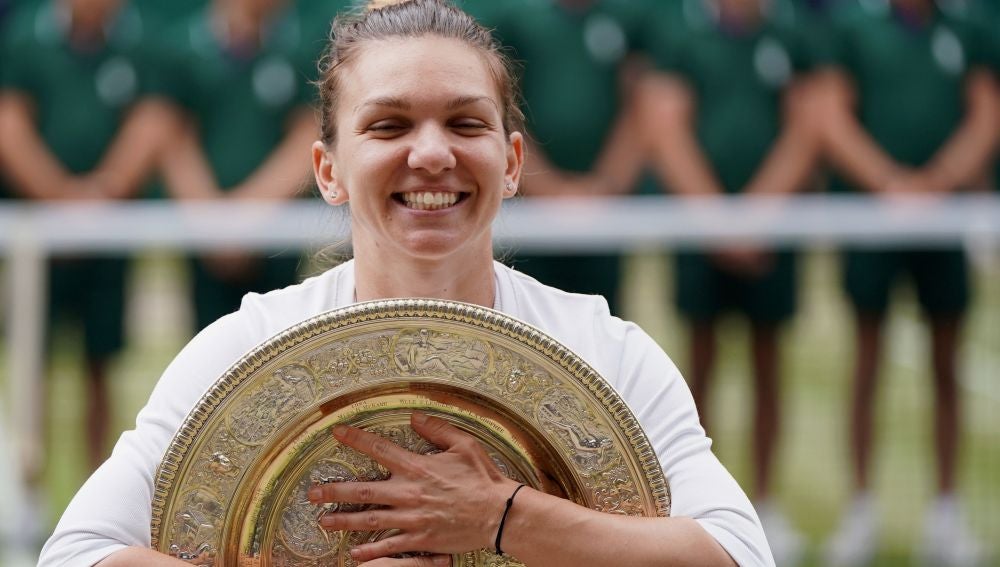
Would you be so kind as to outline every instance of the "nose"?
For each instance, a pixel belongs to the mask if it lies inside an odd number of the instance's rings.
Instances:
[[[455,168],[456,160],[447,131],[444,126],[436,124],[423,124],[415,134],[408,158],[408,164],[410,168],[424,171],[431,174],[437,174]]]

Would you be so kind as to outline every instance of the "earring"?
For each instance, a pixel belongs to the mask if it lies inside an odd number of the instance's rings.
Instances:
[[[507,192],[511,193],[514,192],[515,188],[513,183],[509,181],[508,180],[505,184],[505,189],[506,187]]]
[[[338,191],[333,191],[330,196],[331,199],[335,199],[338,197],[339,193]]]

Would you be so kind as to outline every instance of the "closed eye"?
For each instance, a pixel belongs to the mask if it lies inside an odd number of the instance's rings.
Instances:
[[[490,129],[490,126],[486,123],[482,121],[473,119],[462,119],[453,121],[450,125],[452,128],[457,130],[461,133],[468,134],[476,134]]]
[[[408,128],[408,124],[393,120],[384,120],[373,123],[365,128],[365,132],[371,133],[377,136],[383,137],[390,136],[400,133]]]

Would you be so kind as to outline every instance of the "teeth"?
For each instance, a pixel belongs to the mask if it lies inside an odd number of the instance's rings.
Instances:
[[[454,205],[457,201],[459,197],[459,193],[447,192],[408,192],[402,194],[403,201],[409,208],[419,210],[435,210],[449,207]]]

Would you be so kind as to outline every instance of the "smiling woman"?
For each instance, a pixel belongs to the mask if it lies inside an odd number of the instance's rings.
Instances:
[[[350,205],[355,259],[301,284],[263,295],[249,294],[238,311],[219,320],[193,339],[167,369],[133,430],[124,434],[110,459],[77,494],[42,553],[41,565],[171,565],[179,560],[150,550],[150,525],[154,470],[187,415],[220,376],[248,351],[287,328],[327,311],[367,300],[422,297],[454,300],[497,309],[541,330],[583,357],[621,395],[648,436],[671,487],[672,518],[635,518],[598,512],[517,483],[503,475],[475,439],[439,419],[414,412],[411,428],[443,451],[419,456],[365,431],[342,426],[333,430],[339,442],[368,454],[394,473],[379,483],[343,482],[316,487],[308,496],[316,504],[363,502],[382,506],[363,514],[332,505],[318,523],[328,530],[378,530],[388,537],[350,550],[354,562],[370,567],[449,565],[453,555],[484,548],[510,554],[530,566],[674,565],[769,566],[774,564],[756,516],[744,493],[714,456],[685,383],[667,355],[638,326],[612,317],[603,298],[571,294],[547,287],[492,260],[491,226],[503,200],[516,194],[525,155],[515,85],[497,43],[471,17],[442,0],[404,0],[336,22],[321,81],[323,137],[312,146],[313,170],[325,201],[334,206]],[[193,515],[184,526],[197,536],[204,527]],[[195,561],[213,561],[196,553]]]

